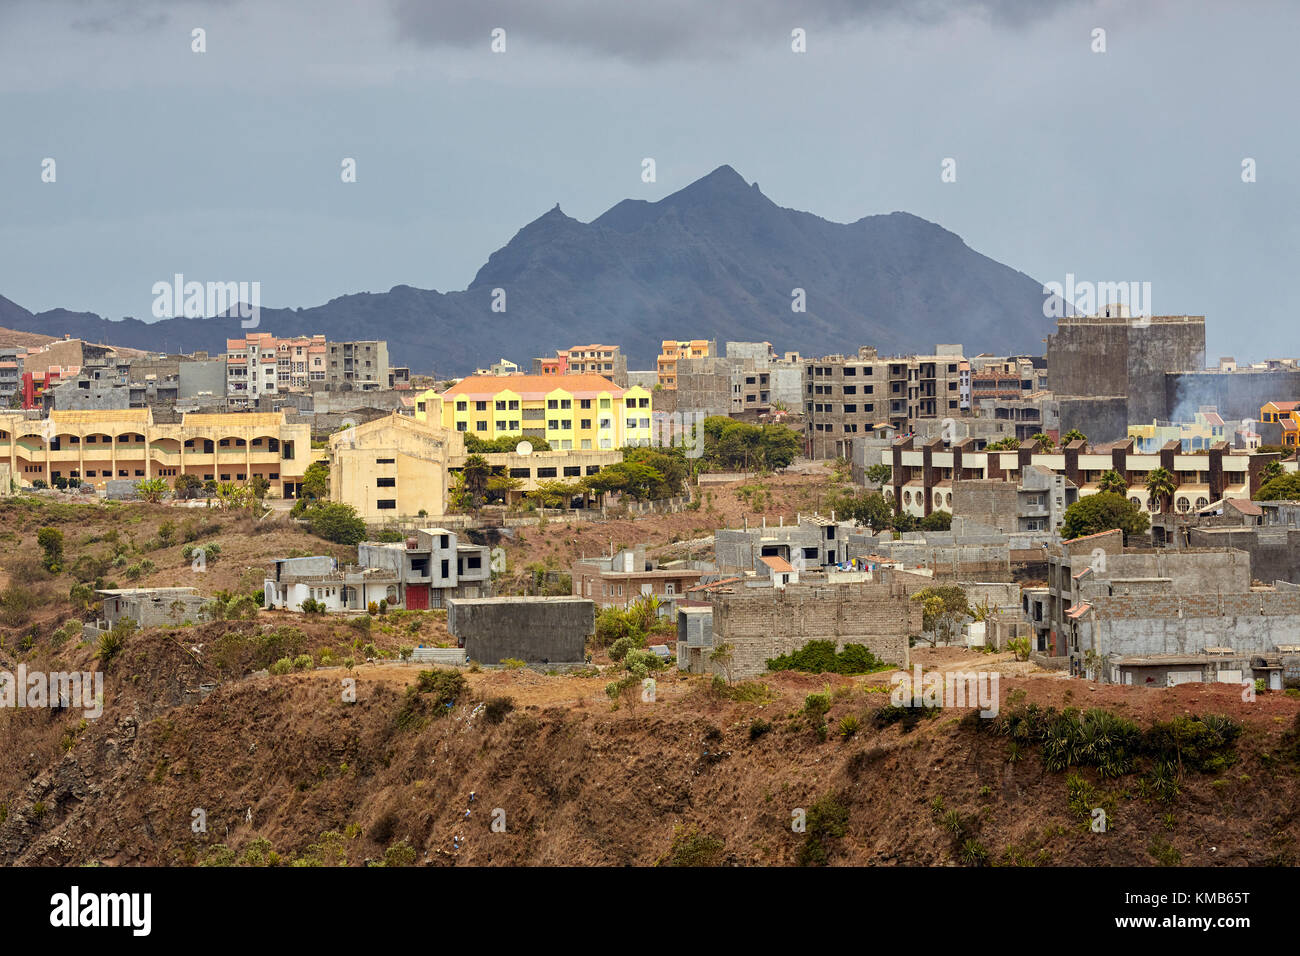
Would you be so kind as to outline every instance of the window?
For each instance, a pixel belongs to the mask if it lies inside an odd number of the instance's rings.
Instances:
[[[376,487],[387,488],[395,487],[395,477],[378,477],[376,483]]]
[[[496,429],[499,431],[506,431],[508,423],[507,420],[496,420]]]
[[[608,398],[600,398],[600,409],[605,410],[611,408],[610,399]]]
[[[537,468],[537,476],[539,479],[544,478],[553,478],[557,477],[557,469],[554,467]]]
[[[580,399],[580,408],[585,409],[590,409],[592,406],[592,399]]]
[[[375,460],[375,465],[390,465],[395,464],[395,459],[391,458],[380,458]]]
[[[580,428],[584,430],[590,429],[592,421],[591,419],[580,419]]]
[[[548,420],[547,424],[547,428],[551,430],[558,430],[560,426],[559,420]]]
[[[485,420],[480,420],[475,422],[476,431],[484,432],[488,430],[488,422]]]
[[[467,423],[463,421],[456,422],[456,431],[463,432],[467,431]]]
[[[569,399],[562,399],[560,402],[560,408],[563,410],[571,409],[572,405],[572,401]]]
[[[526,479],[531,476],[531,472],[529,468],[525,467],[517,467],[509,469],[509,477]]]
[[[378,510],[392,510],[396,509],[396,499],[380,499],[375,503]]]
[[[548,410],[555,410],[559,408],[559,404],[558,400],[554,399],[549,399],[547,405]]]
[[[456,403],[455,410],[459,412],[467,411],[467,401],[457,401]]]
[[[495,403],[495,410],[506,410],[507,404],[505,400],[497,400]]]
[[[487,409],[487,404],[486,399],[482,401],[476,401],[475,404],[476,411],[483,411]]]

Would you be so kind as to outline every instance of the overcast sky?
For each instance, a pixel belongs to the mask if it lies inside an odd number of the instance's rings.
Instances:
[[[261,281],[263,306],[312,306],[339,295],[406,284],[445,291],[465,288],[489,254],[554,204],[585,222],[625,197],[659,199],[726,162],[776,202],[841,222],[902,209],[953,230],[974,249],[1043,281],[1149,281],[1156,313],[1207,315],[1210,356],[1259,357],[1300,353],[1292,304],[1280,287],[1296,268],[1300,135],[1294,103],[1300,4],[1280,2],[986,0],[972,3],[737,0],[524,0],[469,3],[367,0],[158,2],[118,0],[0,0],[0,293],[34,312],[56,307],[149,318],[153,284],[178,272],[201,281]],[[357,161],[357,183],[340,181],[345,157]],[[657,182],[641,181],[644,157],[656,160]],[[941,182],[941,162],[956,159],[956,182]],[[806,30],[806,53],[791,51],[793,29]],[[1256,160],[1257,182],[1242,182],[1244,158]],[[56,182],[41,182],[45,158],[55,159]],[[206,31],[206,53],[192,52],[194,29]],[[493,29],[505,30],[505,52],[491,51]],[[1105,29],[1105,53],[1092,52],[1096,28]]]

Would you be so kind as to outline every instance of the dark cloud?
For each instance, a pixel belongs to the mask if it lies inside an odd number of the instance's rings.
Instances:
[[[434,47],[486,47],[493,29],[501,26],[515,42],[571,49],[605,57],[642,61],[729,55],[760,40],[786,43],[794,26],[811,31],[895,24],[938,25],[961,15],[980,17],[1000,26],[1015,27],[1050,16],[1062,8],[1080,5],[1087,0],[814,0],[796,4],[785,0],[617,0],[483,0],[469,5],[460,0],[391,0],[399,36],[404,40]]]

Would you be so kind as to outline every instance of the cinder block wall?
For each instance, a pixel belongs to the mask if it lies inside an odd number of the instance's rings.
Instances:
[[[821,587],[792,586],[784,590],[719,596],[714,605],[714,647],[725,642],[733,646],[732,677],[743,680],[764,673],[768,659],[800,649],[812,640],[834,640],[839,651],[848,643],[862,644],[883,661],[903,667],[908,666],[908,636],[922,632],[922,608],[908,598],[908,589],[900,579],[859,584]]]
[[[509,658],[523,660],[529,663],[579,663],[585,660],[585,640],[594,630],[594,602],[584,599],[521,598],[511,599],[452,600],[448,602],[448,630],[465,649],[469,659],[491,665]]]

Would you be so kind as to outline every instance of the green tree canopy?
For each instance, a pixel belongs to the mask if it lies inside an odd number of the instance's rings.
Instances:
[[[1127,535],[1140,534],[1148,530],[1150,522],[1148,516],[1124,496],[1108,492],[1103,492],[1081,498],[1067,508],[1060,530],[1062,538],[1067,540],[1114,529],[1120,529]]]
[[[1266,481],[1255,496],[1255,500],[1265,501],[1282,500],[1300,500],[1300,472],[1293,472]]]
[[[341,544],[355,546],[365,539],[366,525],[351,505],[340,503],[322,503],[308,510],[306,516],[309,529],[314,534],[326,540]]]

